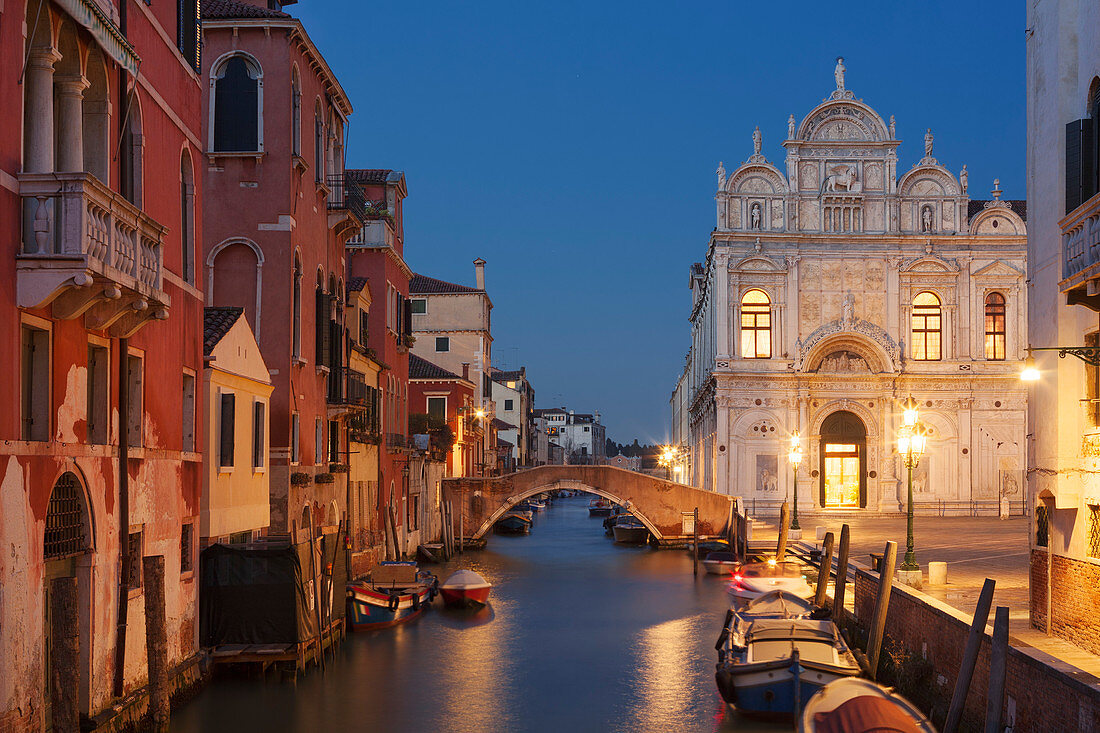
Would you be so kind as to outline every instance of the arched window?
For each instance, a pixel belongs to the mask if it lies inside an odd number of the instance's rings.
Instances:
[[[212,75],[212,102],[213,152],[259,152],[262,148],[261,102],[262,70],[253,59],[240,55],[233,55],[218,65]]]
[[[298,70],[295,66],[292,71],[292,119],[291,123],[292,143],[292,155],[301,156],[301,84]]]
[[[185,150],[181,155],[180,174],[181,245],[182,260],[181,271],[184,281],[190,284],[195,284],[195,197],[193,167],[189,152]]]
[[[324,182],[325,142],[324,121],[320,103],[318,100],[315,104],[315,139],[314,160],[315,180],[318,182]]]
[[[292,310],[292,357],[296,359],[301,357],[301,308],[302,300],[301,296],[302,270],[300,259],[295,254],[293,281]]]
[[[750,290],[744,294],[741,300],[741,358],[771,358],[771,339],[770,300],[766,293],[760,290]]]
[[[125,198],[136,206],[142,207],[143,153],[142,115],[135,95],[129,106],[127,116],[123,123],[123,131],[119,153],[120,159],[120,191]]]
[[[48,561],[70,557],[84,553],[91,547],[88,509],[82,489],[76,476],[70,472],[66,472],[57,481],[51,493],[47,510],[44,534],[44,560]]]
[[[987,295],[985,302],[985,358],[991,360],[1004,360],[1006,356],[1006,305],[1004,295],[995,292]]]
[[[932,361],[941,360],[941,345],[942,317],[940,300],[936,295],[930,292],[922,292],[915,297],[912,306],[911,328],[912,334],[912,356],[913,360]]]

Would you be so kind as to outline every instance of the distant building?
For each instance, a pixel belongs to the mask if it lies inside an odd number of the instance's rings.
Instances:
[[[605,458],[605,465],[621,468],[628,470],[638,471],[642,471],[642,457],[638,456],[625,456],[621,454]]]
[[[606,454],[606,436],[605,427],[599,422],[600,416],[599,411],[592,414],[578,413],[564,408],[534,409],[534,416],[544,419],[549,439],[561,447],[564,464],[601,464]]]
[[[496,410],[496,416],[509,427],[499,429],[499,439],[505,440],[512,444],[511,458],[513,466],[532,466],[532,443],[534,436],[532,421],[532,411],[534,403],[534,391],[526,376],[526,369],[522,366],[519,370],[505,371],[494,369],[490,370],[492,397]]]
[[[204,337],[205,466],[199,525],[199,538],[202,546],[215,543],[246,543],[267,532],[270,521],[269,478],[269,401],[273,388],[270,375],[242,308],[208,306],[205,310]]]

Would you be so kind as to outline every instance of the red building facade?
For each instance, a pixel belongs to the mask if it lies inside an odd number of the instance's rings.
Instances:
[[[126,0],[67,0],[43,3],[14,0],[0,8],[0,248],[0,356],[6,376],[0,394],[0,448],[4,461],[0,490],[0,729],[43,730],[55,715],[105,716],[112,701],[144,685],[147,680],[144,557],[162,556],[168,667],[196,659],[196,525],[201,487],[201,458],[202,292],[196,279],[202,188],[196,169],[202,165],[198,17],[194,1],[146,3]],[[70,709],[54,710],[47,681],[62,650],[76,656],[56,665]],[[65,613],[51,615],[57,603],[64,603]]]

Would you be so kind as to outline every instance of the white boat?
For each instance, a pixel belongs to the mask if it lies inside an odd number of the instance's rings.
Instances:
[[[801,564],[794,561],[777,562],[772,558],[766,562],[750,563],[743,565],[735,570],[727,592],[734,610],[740,610],[751,600],[775,590],[781,590],[798,597],[808,599],[814,594],[813,589],[804,578]]]
[[[743,713],[773,717],[798,717],[805,702],[822,687],[836,680],[859,675],[860,669],[856,660],[831,620],[804,618],[760,618],[748,620],[735,613],[731,627],[720,646],[716,675],[717,686],[724,700]]]
[[[912,703],[892,690],[867,680],[856,678],[844,678],[830,683],[819,690],[806,702],[798,721],[798,733],[822,733],[826,731],[844,731],[854,733],[888,730],[903,733],[936,733],[934,726]]]
[[[731,575],[740,564],[735,553],[720,551],[718,552],[710,552],[703,561],[704,568],[708,574],[723,575]]]

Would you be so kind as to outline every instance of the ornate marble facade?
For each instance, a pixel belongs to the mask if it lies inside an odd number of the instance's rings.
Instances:
[[[805,455],[798,481],[800,511],[840,508],[896,513],[903,507],[906,475],[894,450],[900,400],[911,394],[921,403],[921,418],[932,430],[929,451],[914,476],[917,511],[956,514],[998,511],[1004,497],[1019,512],[1025,453],[1026,392],[1018,379],[1026,345],[1026,236],[1022,202],[1001,201],[997,183],[990,201],[970,200],[965,165],[956,176],[935,158],[932,130],[925,133],[922,159],[900,175],[894,119],[887,121],[844,86],[844,64],[837,60],[837,88],[797,125],[793,114],[787,122],[786,159],[780,166],[765,159],[759,127],[753,136],[753,154],[727,174],[724,164],[718,167],[717,218],[706,261],[692,266],[692,346],[674,395],[673,439],[691,448],[691,483],[744,498],[760,512],[773,511],[791,492],[792,472],[786,458],[789,435],[799,430]]]

